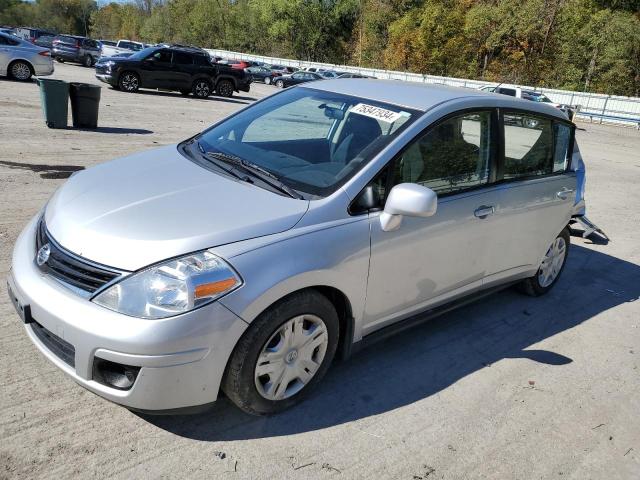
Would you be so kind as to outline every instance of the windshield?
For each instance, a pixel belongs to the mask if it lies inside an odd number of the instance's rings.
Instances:
[[[158,49],[157,47],[148,47],[138,51],[132,55],[127,58],[129,58],[135,60],[142,60],[144,59]]]
[[[419,112],[356,97],[304,88],[294,88],[272,96],[240,112],[236,115],[199,135],[196,139],[206,153],[219,153],[237,158],[256,165],[270,173],[287,186],[304,193],[319,196],[325,196],[333,192],[356,173],[405,128],[419,116]]]

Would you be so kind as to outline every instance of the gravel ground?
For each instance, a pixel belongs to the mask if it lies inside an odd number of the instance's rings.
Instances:
[[[312,399],[289,412],[268,419],[245,416],[223,398],[210,413],[188,416],[142,416],[110,403],[82,389],[53,366],[31,345],[2,287],[0,303],[0,478],[261,478],[530,479],[631,479],[640,476],[640,301],[640,132],[631,129],[583,123],[577,136],[588,165],[588,215],[614,239],[607,245],[574,236],[567,267],[559,284],[546,298],[532,299],[508,290],[367,349],[346,363],[335,365]],[[22,84],[1,79],[0,90],[0,274],[7,276],[13,243],[22,227],[72,171],[136,151],[178,141],[275,89],[259,84],[250,92],[227,100],[214,97],[208,100],[183,99],[179,94],[150,92],[133,96],[103,87],[99,131],[48,130],[43,123],[36,84]],[[97,83],[89,68],[57,64],[54,78]]]

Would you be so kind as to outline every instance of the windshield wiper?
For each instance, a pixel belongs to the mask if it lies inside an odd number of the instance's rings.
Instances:
[[[226,163],[235,167],[239,167],[245,171],[260,179],[265,183],[293,198],[304,200],[304,197],[296,191],[279,180],[277,176],[256,164],[232,155],[227,154],[220,152],[210,152],[203,152],[208,157]],[[202,147],[198,144],[199,147],[202,151]]]
[[[216,162],[215,164],[221,169],[225,172],[234,177],[240,180],[246,181],[250,183],[253,183],[251,179],[245,175],[242,175],[232,168],[226,168],[222,162]],[[211,156],[207,154],[207,153],[200,143],[196,140],[195,142],[200,152],[204,156],[210,161],[212,160]],[[193,143],[193,140],[190,142]]]

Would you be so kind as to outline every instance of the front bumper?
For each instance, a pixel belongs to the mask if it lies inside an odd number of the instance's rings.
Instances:
[[[114,86],[118,83],[117,82],[115,78],[112,74],[102,73],[96,73],[96,78],[101,81],[110,85]]]
[[[179,316],[161,320],[144,320],[115,313],[80,297],[40,271],[34,262],[37,218],[34,218],[20,235],[14,249],[11,272],[8,281],[9,290],[13,293],[12,301],[28,308],[33,319],[37,324],[25,323],[26,333],[41,353],[78,383],[96,394],[128,407],[144,410],[170,410],[207,404],[216,400],[227,360],[247,324],[218,302]],[[120,390],[98,382],[93,377],[93,367],[95,358],[132,366],[141,367],[133,386],[128,390]],[[44,341],[38,333],[40,326],[75,349],[72,363]]]

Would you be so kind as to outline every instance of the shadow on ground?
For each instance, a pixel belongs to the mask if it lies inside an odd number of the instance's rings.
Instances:
[[[39,174],[41,178],[48,179],[65,179],[71,176],[74,172],[82,170],[86,167],[82,166],[70,165],[57,165],[35,164],[6,161],[0,161],[0,166],[4,166],[13,169],[28,170]]]
[[[272,417],[254,417],[244,414],[223,397],[209,412],[190,416],[140,416],[150,423],[181,436],[204,441],[231,440],[279,436],[321,429],[400,408],[440,392],[459,380],[504,359],[526,359],[560,368],[573,360],[557,352],[529,348],[536,343],[579,325],[600,313],[623,303],[635,301],[640,295],[640,266],[574,244],[563,275],[554,289],[547,296],[536,298],[526,297],[511,289],[501,292],[372,346],[345,362],[336,364],[309,398],[294,409]]]
[[[109,127],[98,127],[96,128],[73,128],[73,130],[101,133],[116,134],[135,134],[142,135],[153,134],[154,132],[150,130],[145,129],[133,128]]]

